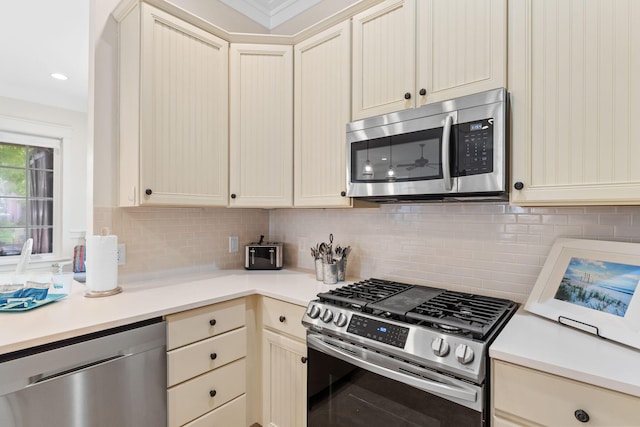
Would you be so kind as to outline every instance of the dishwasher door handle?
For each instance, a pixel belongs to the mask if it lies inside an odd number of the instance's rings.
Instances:
[[[38,374],[30,377],[28,385],[25,387],[30,387],[44,382],[68,376],[83,370],[115,361],[131,355],[132,354],[118,354],[90,362],[85,363],[72,367],[67,367],[53,372]]]

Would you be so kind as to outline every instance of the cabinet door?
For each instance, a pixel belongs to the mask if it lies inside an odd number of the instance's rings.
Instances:
[[[557,205],[638,204],[640,200],[640,170],[635,163],[640,157],[640,148],[632,125],[640,115],[640,35],[636,23],[640,21],[640,5],[635,1],[610,1],[606,0],[578,1],[549,0],[545,1],[514,0],[509,2],[509,90],[511,94],[513,159],[512,182],[523,188],[511,191],[511,203],[519,205]]]
[[[317,35],[295,46],[294,60],[294,206],[299,207],[347,207],[351,205],[350,199],[342,195],[346,193],[346,135],[345,126],[351,119],[350,104],[350,63],[351,42],[349,21],[347,21]]]
[[[352,115],[354,120],[414,107],[415,67],[415,0],[388,0],[353,17],[353,62]]]
[[[417,6],[417,59],[416,100],[417,106],[506,86],[507,16],[507,0],[419,0]]]
[[[306,346],[304,342],[293,340],[263,329],[263,421],[261,425],[275,427],[298,427],[306,425],[307,392],[306,387],[306,358],[304,363],[301,358],[306,357]]]
[[[228,177],[228,134],[227,129],[228,115],[228,43],[198,28],[141,2],[140,58],[127,58],[134,63],[139,59],[139,76],[134,65],[127,69],[123,80],[139,82],[139,93],[136,89],[137,82],[125,86],[133,92],[121,91],[124,101],[130,103],[121,116],[128,134],[121,137],[121,184],[121,205],[143,205],[222,206],[227,205]],[[123,44],[138,43],[130,39],[123,40]],[[129,122],[140,119],[138,135],[137,125]],[[130,28],[129,34],[136,34],[135,28]],[[139,95],[139,100],[130,98]]]
[[[231,196],[230,207],[291,207],[293,200],[293,51],[292,46],[270,45],[232,44],[230,50],[230,189]]]
[[[493,414],[505,420],[504,425],[508,426],[506,419],[521,420],[517,425],[570,426],[582,426],[584,422],[577,419],[581,416],[588,416],[588,426],[640,426],[640,413],[638,409],[640,398],[619,392],[606,389],[513,364],[494,360],[492,365],[493,385]]]

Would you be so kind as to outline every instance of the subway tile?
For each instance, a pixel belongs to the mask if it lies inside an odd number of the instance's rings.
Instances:
[[[603,225],[624,226],[630,226],[632,222],[632,216],[627,214],[599,214],[599,224]]]
[[[599,221],[599,215],[595,214],[581,214],[583,215],[570,214],[568,217],[568,225],[578,225],[597,224]]]
[[[541,215],[525,214],[520,214],[518,215],[517,216],[517,221],[518,223],[531,224],[537,224],[541,222]]]
[[[531,208],[512,206],[505,203],[468,203],[462,204],[429,203],[388,205],[369,209],[281,209],[169,208],[95,208],[94,226],[109,226],[127,246],[127,264],[119,271],[129,274],[198,266],[209,268],[242,268],[242,250],[235,254],[228,254],[228,235],[238,234],[241,246],[259,238],[260,234],[285,243],[285,266],[313,270],[313,263],[309,251],[297,251],[299,238],[305,239],[307,246],[327,240],[330,232],[334,234],[334,244],[351,245],[353,249],[348,265],[348,274],[357,277],[380,277],[412,283],[464,290],[513,299],[519,302],[525,301],[554,241],[559,237],[577,237],[640,242],[640,207],[577,207]]]
[[[544,224],[561,225],[565,225],[568,223],[568,219],[567,215],[552,215],[544,214],[546,215],[542,215],[542,223]]]

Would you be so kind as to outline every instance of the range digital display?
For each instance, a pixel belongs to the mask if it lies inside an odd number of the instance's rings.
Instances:
[[[394,325],[374,319],[370,319],[359,315],[353,315],[348,327],[347,332],[360,336],[371,339],[400,348],[404,348],[408,336],[409,328]]]

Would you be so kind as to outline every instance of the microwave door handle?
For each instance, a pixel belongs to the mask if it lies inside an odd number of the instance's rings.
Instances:
[[[441,158],[444,182],[444,186],[446,191],[451,191],[452,189],[451,173],[450,168],[450,137],[453,118],[450,115],[446,117],[445,122],[443,127],[442,144],[442,160]]]

